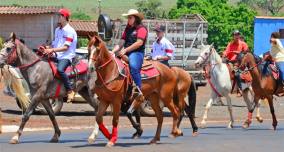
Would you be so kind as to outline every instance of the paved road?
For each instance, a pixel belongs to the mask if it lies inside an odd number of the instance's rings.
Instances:
[[[70,152],[77,151],[85,152],[92,151],[98,152],[102,151],[129,152],[139,151],[156,152],[180,152],[184,151],[199,152],[208,152],[206,151],[215,152],[228,152],[226,151],[235,152],[251,152],[255,151],[260,152],[270,152],[283,151],[284,145],[284,122],[280,121],[278,130],[276,131],[270,130],[270,121],[268,121],[260,125],[256,123],[249,130],[245,130],[238,126],[233,129],[228,129],[224,127],[224,124],[209,124],[209,128],[200,130],[200,135],[197,137],[191,137],[191,128],[183,127],[184,135],[185,136],[174,139],[167,137],[170,130],[169,125],[166,125],[163,129],[160,143],[156,145],[148,145],[148,143],[151,139],[155,131],[154,127],[146,127],[142,138],[134,140],[130,138],[130,136],[133,130],[128,128],[120,129],[118,142],[116,146],[112,148],[108,148],[104,147],[107,140],[100,135],[98,139],[94,144],[89,145],[86,141],[91,130],[63,131],[61,138],[60,143],[48,143],[49,138],[52,136],[52,131],[44,132],[27,132],[22,136],[20,145],[11,145],[7,143],[13,134],[7,133],[0,136],[0,152],[22,152],[26,151],[31,152],[52,152],[58,151],[62,152],[66,151]]]

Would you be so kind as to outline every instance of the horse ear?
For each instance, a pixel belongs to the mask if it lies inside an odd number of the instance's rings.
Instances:
[[[16,35],[13,31],[10,35],[10,38],[14,43],[16,39]]]

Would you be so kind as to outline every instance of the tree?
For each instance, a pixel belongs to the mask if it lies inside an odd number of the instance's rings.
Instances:
[[[169,18],[178,18],[186,14],[201,14],[207,19],[208,23],[208,36],[209,34],[208,41],[210,43],[214,43],[216,48],[220,51],[224,51],[223,50],[232,38],[232,32],[236,29],[240,30],[244,36],[249,46],[252,47],[253,43],[253,22],[256,12],[252,10],[247,6],[243,4],[236,6],[232,6],[227,3],[227,0],[205,0],[207,1],[201,0],[177,0],[177,8],[173,8],[169,13]]]
[[[162,4],[160,0],[142,0],[135,3],[136,7],[137,5],[138,11],[143,13],[146,19],[152,19],[161,18],[165,18],[167,17],[165,12],[166,11],[161,8],[161,6]]]
[[[83,20],[91,20],[91,17],[83,12],[84,11],[79,10],[79,11],[73,13],[71,16],[72,19]]]
[[[257,7],[262,9],[266,11],[266,14],[270,13],[272,15],[277,15],[281,12],[279,11],[284,8],[284,0],[242,0],[238,3],[240,4],[243,3],[253,8],[257,8]]]

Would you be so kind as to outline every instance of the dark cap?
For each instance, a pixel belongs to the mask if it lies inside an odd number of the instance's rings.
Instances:
[[[234,30],[232,34],[233,35],[238,35],[236,34],[240,35],[240,31],[238,30]]]
[[[166,28],[165,26],[161,25],[160,26],[156,26],[154,30],[154,31],[161,32],[165,32]]]

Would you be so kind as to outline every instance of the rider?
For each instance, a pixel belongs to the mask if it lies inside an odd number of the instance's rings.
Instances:
[[[237,67],[237,57],[239,53],[243,52],[247,52],[248,50],[248,46],[241,38],[241,32],[240,34],[239,30],[236,30],[232,33],[233,39],[227,46],[226,49],[223,53],[223,58],[224,58],[226,63],[230,63],[228,64],[232,67]],[[235,72],[235,76],[239,89],[242,89],[240,75],[238,72]]]
[[[269,55],[271,56],[273,61],[275,61],[278,68],[281,74],[280,74],[282,81],[283,85],[284,83],[284,48],[280,40],[280,33],[278,32],[273,32],[271,35],[270,41],[271,45],[271,49],[268,54],[267,53],[264,57],[264,61],[265,60],[270,57],[269,56]]]
[[[152,60],[157,60],[164,64],[168,66],[170,66],[168,62],[173,56],[173,52],[175,49],[175,48],[171,42],[166,38],[165,39],[164,33],[166,29],[165,26],[162,25],[155,27],[154,31],[156,31],[157,39],[157,40],[153,42],[151,56]]]
[[[122,16],[127,16],[128,20],[127,26],[126,27],[123,33],[120,41],[119,44],[114,47],[112,51],[114,53],[118,52],[118,56],[123,58],[124,54],[128,56],[130,71],[132,77],[137,87],[136,88],[140,95],[142,95],[141,89],[141,85],[142,85],[140,72],[142,67],[144,56],[145,48],[145,44],[147,37],[148,32],[145,26],[142,25],[142,20],[144,19],[144,15],[136,10],[134,9],[130,9],[127,14],[122,14]]]
[[[72,61],[72,60],[75,56],[75,52],[77,43],[77,34],[75,30],[69,25],[70,14],[69,10],[65,9],[60,9],[59,12],[60,15],[59,20],[59,27],[56,28],[55,33],[55,38],[53,42],[52,43],[52,48],[49,48],[45,49],[45,53],[48,54],[55,52],[57,54],[57,58],[55,60],[57,63],[57,69],[65,88],[67,91],[68,95],[67,102],[69,102],[73,100],[75,93],[73,90],[72,86],[68,77],[65,73],[66,68],[71,65]]]

